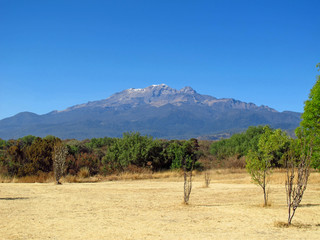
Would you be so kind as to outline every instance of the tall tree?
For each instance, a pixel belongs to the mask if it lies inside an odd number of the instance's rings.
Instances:
[[[309,95],[309,99],[305,102],[304,111],[300,125],[296,130],[297,140],[292,141],[291,147],[287,154],[284,157],[284,162],[287,169],[286,179],[285,183],[287,200],[288,214],[288,225],[290,225],[296,210],[299,206],[307,186],[311,165],[315,168],[320,169],[320,162],[319,158],[320,154],[320,113],[320,76],[318,76],[315,84],[311,90]],[[315,66],[320,69],[320,62]]]
[[[312,89],[310,90],[309,99],[305,102],[304,111],[302,115],[302,120],[300,124],[300,128],[296,131],[302,131],[305,137],[312,138],[314,145],[313,150],[312,167],[316,168],[320,170],[320,75],[318,75],[317,80]],[[320,62],[317,65],[318,70],[320,70]]]
[[[250,150],[247,156],[246,163],[246,168],[250,175],[254,183],[258,185],[262,188],[264,195],[264,206],[267,206],[268,202],[268,190],[267,192],[268,177],[271,173],[272,167],[276,164],[275,159],[278,159],[282,158],[278,155],[281,155],[285,152],[289,145],[289,139],[286,133],[279,129],[273,130],[268,126],[264,126],[264,133],[260,137],[257,151]]]

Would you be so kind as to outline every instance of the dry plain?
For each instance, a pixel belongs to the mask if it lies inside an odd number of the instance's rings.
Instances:
[[[263,196],[260,188],[250,182],[250,176],[244,171],[217,170],[212,172],[212,182],[208,188],[203,187],[203,175],[197,174],[194,181],[189,205],[182,204],[183,196],[183,179],[179,176],[154,179],[110,181],[91,183],[65,183],[61,185],[55,185],[51,183],[0,183],[0,239],[185,239],[319,239],[320,233],[320,173],[312,173],[309,184],[301,205],[298,209],[293,220],[294,226],[288,228],[276,226],[278,222],[286,222],[287,217],[286,200],[284,184],[284,173],[276,172],[270,182],[270,197],[271,207],[262,207]]]

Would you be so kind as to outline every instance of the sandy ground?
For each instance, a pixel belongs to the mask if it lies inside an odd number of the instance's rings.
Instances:
[[[58,186],[51,183],[40,184],[20,183],[0,183],[0,239],[184,239],[319,239],[320,233],[320,186],[317,182],[309,184],[301,205],[297,210],[293,222],[295,226],[288,228],[274,226],[278,222],[286,222],[287,214],[285,191],[284,184],[270,184],[270,207],[261,207],[263,197],[261,188],[251,183],[247,174],[243,173],[224,179],[223,174],[214,178],[208,189],[204,188],[202,176],[197,177],[194,182],[189,205],[182,204],[183,198],[183,184],[182,179],[118,181],[112,182],[88,183],[67,183]]]

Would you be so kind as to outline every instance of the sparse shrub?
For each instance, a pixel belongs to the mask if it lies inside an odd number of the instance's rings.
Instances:
[[[59,143],[54,146],[53,159],[53,167],[55,180],[57,184],[61,184],[59,180],[63,175],[65,171],[65,167],[67,152],[67,147],[62,144],[63,143]]]
[[[90,171],[88,167],[84,167],[80,169],[78,173],[78,177],[81,178],[86,178],[90,177]]]
[[[77,183],[78,182],[77,177],[78,176],[71,175],[67,175],[64,180],[67,182],[72,183]]]
[[[310,167],[312,158],[313,148],[313,141],[305,138],[300,138],[297,140],[292,142],[291,148],[288,153],[285,157],[285,165],[287,169],[286,174],[286,179],[285,183],[286,191],[287,202],[288,212],[288,224],[290,225],[294,216],[296,210],[299,206],[305,191],[307,187],[308,180],[310,173]]]
[[[211,180],[211,174],[212,162],[208,161],[204,161],[206,162],[203,162],[203,166],[205,170],[204,175],[204,187],[209,187]]]
[[[205,170],[204,177],[205,183],[205,187],[209,187],[209,186],[211,182],[211,173],[207,170],[206,172]]]
[[[188,204],[192,188],[192,177],[193,163],[190,170],[187,169],[187,165],[186,162],[187,162],[184,158],[183,162],[184,178],[184,203],[187,204]]]
[[[98,173],[100,167],[99,160],[96,154],[92,153],[81,153],[76,155],[76,167],[77,171],[81,170],[81,168],[83,168],[87,167],[90,173],[90,175],[94,175]]]
[[[192,174],[196,161],[199,159],[200,155],[198,152],[199,147],[198,142],[196,139],[191,139],[183,145],[186,149],[186,152],[190,154],[183,157],[182,160],[182,165],[184,173],[184,204],[188,204],[192,188]]]

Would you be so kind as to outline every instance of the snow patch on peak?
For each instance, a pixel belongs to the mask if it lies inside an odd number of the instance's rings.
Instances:
[[[148,87],[144,88],[132,88],[126,90],[129,92],[144,92],[148,90],[155,89],[169,88],[168,85],[164,84],[158,84],[156,85],[152,85]]]
[[[137,88],[139,89],[131,88],[127,90],[130,92],[141,92],[145,91],[145,89]]]
[[[147,88],[169,88],[168,85],[164,84],[158,84],[156,85],[152,85],[149,87]]]

